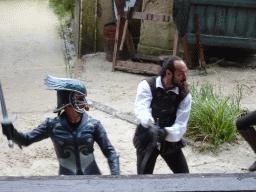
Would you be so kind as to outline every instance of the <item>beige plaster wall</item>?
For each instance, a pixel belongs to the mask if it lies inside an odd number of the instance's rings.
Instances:
[[[81,25],[80,26],[80,42],[79,44],[80,56],[86,54],[96,52],[104,51],[104,41],[103,37],[104,33],[104,25],[112,21],[113,21],[112,6],[112,1],[110,0],[77,0],[77,2],[82,1],[80,2],[81,10],[80,21]],[[79,6],[79,2],[78,4],[75,6]],[[79,30],[74,30],[77,31]]]
[[[98,0],[97,13],[97,27],[98,31],[97,36],[97,49],[96,47],[97,52],[100,51],[104,51],[104,38],[103,40],[104,32],[104,25],[109,23],[113,21],[114,17],[113,18],[112,7],[112,1],[110,0]]]
[[[175,27],[174,23],[164,22],[147,21],[143,20],[141,23],[140,39],[138,47],[138,53],[142,54],[153,55],[172,54],[172,52],[174,41],[176,27]],[[173,0],[143,0],[142,11],[143,12],[159,14],[172,14],[172,8]]]

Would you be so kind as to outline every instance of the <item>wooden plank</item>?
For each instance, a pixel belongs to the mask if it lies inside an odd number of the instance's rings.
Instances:
[[[190,4],[198,4],[209,5],[213,5],[233,7],[239,7],[252,8],[256,8],[256,1],[254,0],[216,0],[212,1],[208,0],[191,0]]]
[[[204,33],[205,29],[205,16],[206,6],[200,5],[199,4],[196,8],[196,12],[198,13],[198,17],[200,29],[201,33]]]
[[[146,55],[139,54],[135,54],[132,58],[132,60],[136,61],[140,61],[140,60],[148,63],[152,62],[156,64],[157,63],[159,63],[159,58],[158,56]]]
[[[195,29],[194,18],[196,10],[196,6],[195,5],[191,5],[190,10],[189,16],[188,27],[188,33],[195,33]]]
[[[228,7],[227,16],[226,23],[227,27],[226,34],[228,36],[235,36],[235,25],[237,12],[237,8],[234,8],[230,7],[229,9]]]
[[[106,191],[123,191],[121,192],[130,191],[163,191],[198,192],[216,192],[220,191],[225,192],[255,192],[256,186],[255,178],[256,174],[254,173],[235,173],[231,174],[213,173],[204,174],[173,174],[151,175],[121,175],[117,176],[105,175],[97,175],[61,176],[49,176],[15,177],[8,177],[4,176],[0,177],[1,191],[16,192],[32,191],[41,192],[49,191],[53,192],[57,191],[68,192],[74,191],[79,192],[89,191],[93,192]]]
[[[112,72],[116,71],[115,70],[115,66],[119,56],[119,51],[120,43],[122,35],[122,31],[124,26],[124,19],[125,18],[121,17],[122,13],[123,13],[124,5],[125,0],[115,0],[115,1],[117,8],[117,16],[118,16],[116,29],[115,40],[113,55],[113,59]]]
[[[115,40],[113,54],[113,59],[112,72],[116,71],[115,70],[115,66],[118,58],[119,52],[120,37],[121,37],[120,33],[120,29],[121,17],[118,16],[116,29]]]
[[[216,14],[216,22],[214,34],[217,35],[225,36],[223,35],[225,35],[226,27],[226,8],[224,7],[217,7]]]
[[[191,52],[189,48],[189,42],[188,44],[187,33],[182,39],[182,43],[186,58],[186,63],[188,68],[191,69],[192,67],[192,59]],[[194,37],[195,39],[196,41],[196,36]]]
[[[235,28],[235,33],[236,35],[241,37],[245,37],[245,30],[246,32],[245,28],[247,27],[247,10],[242,8],[240,8],[237,10],[237,14]]]
[[[123,9],[125,5],[125,1],[121,0],[114,0],[116,5],[117,10],[117,14],[121,14],[122,16],[122,13],[124,9]]]
[[[82,28],[83,26],[81,22],[82,14],[84,12],[80,11],[82,6],[82,2],[81,0],[77,0],[78,1],[75,1],[75,10],[74,16],[75,16],[73,20],[73,24],[72,28],[74,36],[74,47],[76,52],[77,58],[81,58],[82,55],[80,54],[81,52],[80,41],[81,43],[80,37],[81,39],[81,34]]]
[[[152,64],[146,63],[133,62],[125,61],[118,60],[116,65],[115,68],[121,70],[129,70],[135,72],[139,72],[151,74],[156,75],[159,73],[162,67],[159,65]]]
[[[197,48],[199,63],[200,68],[206,69],[205,68],[206,65],[204,57],[203,46],[201,36],[200,27],[198,15],[196,12],[195,17],[196,33],[197,44]]]
[[[256,38],[256,11],[255,9],[251,9],[249,10],[248,11],[248,21],[247,21],[248,23],[246,31],[246,37],[252,37]]]
[[[133,13],[131,17],[131,18],[135,19],[148,20],[158,21],[167,22],[173,22],[173,18],[172,15],[164,14],[158,14],[142,12],[133,12]],[[127,12],[125,10],[122,15],[122,17],[126,17]]]
[[[178,31],[176,28],[175,38],[174,42],[173,55],[175,56],[179,56],[180,41],[179,34],[178,35]]]
[[[207,5],[205,18],[206,22],[206,26],[205,28],[206,28],[204,33],[207,34],[213,34],[215,27],[216,11],[216,6],[212,6],[210,4],[208,7]]]
[[[125,42],[126,44],[131,57],[133,57],[135,54],[135,48],[132,36],[128,28],[127,30],[127,34],[126,35]]]
[[[250,38],[234,37],[226,36],[208,35],[202,34],[201,36],[203,44],[203,45],[218,46],[230,47],[243,48],[252,49],[256,49],[256,39],[254,38]],[[194,34],[187,34],[188,43],[191,44],[196,44],[196,35]]]

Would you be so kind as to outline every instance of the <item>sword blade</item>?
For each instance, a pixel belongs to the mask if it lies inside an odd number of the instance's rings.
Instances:
[[[8,119],[8,115],[5,102],[2,88],[1,81],[0,82],[0,97],[2,112],[3,118],[4,120]]]

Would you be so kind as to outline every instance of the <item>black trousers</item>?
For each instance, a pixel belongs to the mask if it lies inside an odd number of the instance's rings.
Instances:
[[[174,173],[189,173],[189,171],[187,163],[184,155],[181,149],[178,150],[168,155],[162,156],[159,152],[157,148],[155,148],[152,153],[148,160],[147,165],[146,163],[144,174],[153,174],[154,167],[157,159],[158,155],[161,155],[169,167],[173,172]],[[140,170],[141,164],[145,155],[144,155],[140,152],[137,149],[137,173],[140,174]]]
[[[244,130],[244,131],[248,130],[252,128],[252,125],[256,125],[256,111],[254,111],[250,113],[244,116],[243,116],[237,120],[236,125],[238,130]]]

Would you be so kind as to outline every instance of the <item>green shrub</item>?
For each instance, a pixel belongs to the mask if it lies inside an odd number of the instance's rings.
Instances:
[[[70,15],[73,19],[74,17],[75,1],[76,0],[49,0],[49,5],[53,10],[56,15],[57,15],[60,20],[62,20],[65,16]]]
[[[200,141],[206,143],[211,144],[215,147],[219,146],[222,142],[231,142],[237,139],[237,135],[238,136],[235,123],[238,118],[244,113],[248,113],[248,110],[240,109],[239,105],[240,103],[240,99],[234,95],[233,97],[221,97],[213,92],[213,88],[212,83],[209,82],[201,84],[199,91],[198,90],[198,84],[191,86],[190,90],[192,97],[192,103],[190,117],[188,124],[188,129],[186,135],[187,137],[191,138],[195,141]]]

